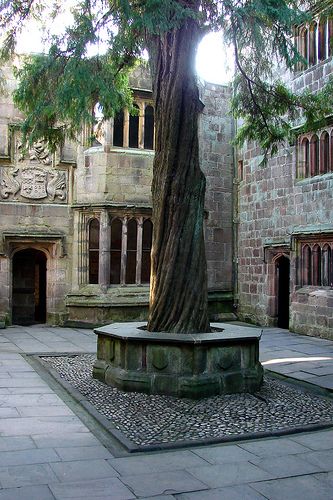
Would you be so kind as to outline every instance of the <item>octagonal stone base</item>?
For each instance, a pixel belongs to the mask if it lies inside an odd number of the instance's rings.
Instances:
[[[94,330],[98,336],[97,349],[97,358],[93,370],[93,377],[113,386],[125,391],[145,392],[151,394],[162,394],[195,399],[214,395],[257,391],[262,383],[263,369],[259,361],[259,341],[261,334],[260,329],[228,326],[221,331],[199,334],[176,334],[149,332],[141,329],[145,323],[114,323]]]

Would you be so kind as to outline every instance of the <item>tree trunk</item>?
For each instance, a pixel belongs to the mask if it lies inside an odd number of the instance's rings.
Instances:
[[[198,135],[198,117],[202,107],[199,96],[195,71],[195,55],[199,37],[198,23],[193,19],[187,18],[179,29],[167,32],[148,41],[152,70],[156,126],[155,153],[152,189],[154,230],[152,252],[152,270],[148,330],[183,333],[210,332],[207,309],[207,277],[203,230],[205,186],[205,178],[199,166]]]

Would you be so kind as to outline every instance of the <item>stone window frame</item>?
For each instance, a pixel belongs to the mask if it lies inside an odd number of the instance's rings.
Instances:
[[[122,130],[119,137],[122,137],[122,141],[119,141],[119,144],[114,144],[115,134],[117,131],[115,127],[116,117],[113,120],[111,138],[111,146],[123,148],[134,149],[154,150],[155,138],[154,101],[150,95],[146,97],[135,97],[133,105],[138,109],[138,115],[130,115],[129,111],[126,107],[120,114],[122,114],[121,124]],[[153,108],[153,135],[152,139],[148,141],[145,134],[145,130],[148,114],[146,116],[146,110]],[[138,128],[134,135],[131,132],[133,127]],[[147,147],[147,141],[150,145],[152,142],[152,148]],[[133,138],[137,133],[137,138],[133,143]]]
[[[310,286],[321,288],[333,287],[333,234],[328,234],[326,235],[309,236],[297,239],[297,285],[301,287]]]
[[[80,264],[79,269],[79,283],[84,286],[89,285],[98,285],[105,288],[117,286],[149,286],[149,282],[142,282],[142,259],[147,250],[143,248],[143,225],[148,219],[152,224],[151,209],[148,210],[149,213],[141,213],[133,211],[124,212],[117,210],[100,209],[93,212],[80,212],[81,224],[84,229],[81,233],[80,241],[79,260]],[[111,283],[111,240],[112,222],[118,218],[122,223],[120,276],[119,283]],[[131,283],[126,283],[127,239],[127,228],[129,221],[134,219],[137,221],[137,235],[136,258],[135,281]],[[90,223],[96,219],[99,223],[99,249],[98,272],[98,283],[90,283],[89,254],[89,233]]]
[[[296,146],[297,179],[304,179],[326,174],[333,173],[333,124],[316,132],[310,132],[306,134],[302,134],[298,136]]]
[[[295,34],[294,36],[296,48],[305,61],[305,63],[301,61],[296,64],[295,72],[301,72],[320,63],[329,59],[333,54],[332,42],[333,40],[333,19],[331,18],[318,15],[316,19],[310,23],[304,24],[295,28]]]

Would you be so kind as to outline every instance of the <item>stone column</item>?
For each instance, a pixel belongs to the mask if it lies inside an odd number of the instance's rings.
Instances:
[[[125,109],[124,112],[124,123],[123,142],[123,146],[124,148],[128,148],[129,146],[129,113],[128,109]]]
[[[111,234],[111,226],[108,211],[105,209],[101,211],[100,218],[99,250],[99,284],[103,287],[107,287],[110,282],[110,256]]]
[[[138,134],[138,147],[141,149],[145,148],[144,147],[144,121],[145,107],[145,103],[141,101],[138,103],[139,109],[139,115]]]
[[[104,152],[110,152],[110,150],[113,145],[113,132],[114,124],[114,120],[113,118],[111,119],[106,121],[104,125]]]

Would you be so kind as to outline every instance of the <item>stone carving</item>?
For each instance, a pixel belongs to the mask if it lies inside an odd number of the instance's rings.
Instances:
[[[235,355],[237,356],[238,352],[238,348],[234,348],[230,347],[222,350],[222,349],[217,352],[218,356],[217,365],[223,370],[227,370],[233,366],[235,359]]]
[[[15,196],[18,192],[20,189],[20,184],[16,178],[18,176],[19,170],[18,168],[12,168],[7,171],[3,168],[4,175],[2,181],[1,179],[0,188],[0,194],[2,198],[6,199],[11,195]]]
[[[161,349],[157,347],[152,350],[153,355],[152,356],[152,365],[158,370],[164,370],[168,365],[168,358],[166,352]]]
[[[55,171],[50,171],[49,174],[49,181],[47,185],[47,192],[51,200],[54,200],[57,196],[61,200],[66,200],[66,179],[65,172]]]
[[[101,120],[98,120],[93,129],[93,133],[95,137],[97,142],[98,142],[102,145],[105,145],[106,140],[105,139],[106,130],[105,129],[105,122],[103,119],[99,119]]]
[[[219,362],[218,360],[218,365],[222,370],[226,370],[230,368],[231,367],[233,363],[233,359],[231,355],[230,354],[220,358]]]
[[[49,170],[35,166],[37,167],[13,168],[10,169],[2,168],[2,179],[0,185],[0,197],[6,199],[10,197],[15,199],[19,196],[30,199],[37,200],[48,198],[53,201],[57,199],[62,201],[66,200],[67,194],[67,180],[65,171],[53,170]]]
[[[47,197],[46,186],[47,172],[40,168],[37,167],[33,168],[26,168],[21,171],[21,196],[31,199],[39,199]]]
[[[17,150],[19,155],[18,158],[19,161],[23,161],[26,160],[26,155],[30,161],[36,161],[44,165],[52,165],[52,157],[50,153],[46,142],[42,140],[34,143],[29,147],[27,151],[23,143],[18,143]]]

